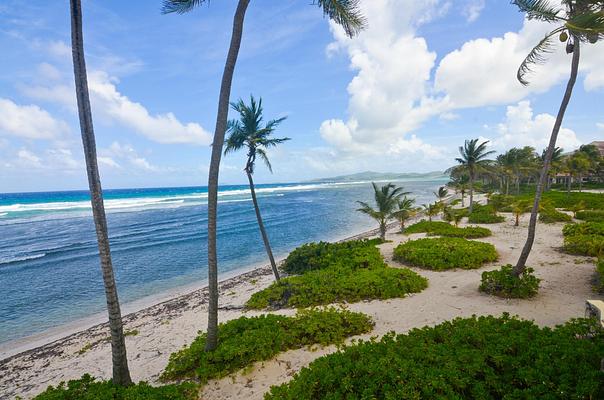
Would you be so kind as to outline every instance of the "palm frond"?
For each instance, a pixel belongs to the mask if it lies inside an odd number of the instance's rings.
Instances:
[[[597,11],[586,11],[573,16],[565,23],[565,27],[575,36],[580,38],[583,41],[591,41],[604,38],[604,11],[599,10]]]
[[[202,5],[210,0],[164,0],[161,10],[162,14],[166,14],[173,13],[183,14],[188,12],[192,10],[198,6]]]
[[[521,11],[527,14],[528,19],[534,19],[547,22],[553,22],[563,19],[558,15],[564,10],[553,6],[548,0],[512,0],[512,4],[516,5]]]
[[[268,169],[271,173],[273,172],[271,162],[270,164],[267,153],[262,149],[256,149],[256,152],[259,157],[263,160]]]
[[[534,65],[539,65],[545,63],[547,60],[547,55],[553,52],[553,43],[552,36],[559,32],[561,28],[559,28],[547,34],[531,51],[523,61],[520,66],[517,73],[517,78],[520,83],[525,86],[530,85],[526,77],[532,71],[531,67]]]
[[[348,36],[352,38],[365,28],[366,24],[366,20],[359,8],[359,0],[314,0],[313,4],[317,5],[322,8],[324,15],[328,17],[342,27]]]

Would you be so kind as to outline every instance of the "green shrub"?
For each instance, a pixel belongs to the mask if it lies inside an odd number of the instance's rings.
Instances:
[[[538,292],[540,280],[533,275],[534,270],[531,268],[525,268],[524,272],[518,277],[513,274],[513,269],[512,265],[508,264],[497,270],[482,272],[481,283],[479,290],[485,293],[505,298],[529,298],[535,296]]]
[[[458,238],[429,238],[408,241],[397,246],[394,250],[394,260],[405,262],[417,266],[435,270],[443,270],[455,268],[472,269],[481,267],[483,263],[496,261],[498,257],[497,251],[492,244]]]
[[[570,215],[563,213],[559,211],[554,208],[547,208],[540,211],[539,216],[539,221],[544,223],[569,222],[573,221]]]
[[[474,238],[481,238],[490,236],[492,233],[489,229],[475,226],[459,228],[445,222],[437,221],[430,222],[425,220],[422,220],[410,226],[405,230],[405,234],[408,234],[425,232],[430,236],[460,237],[469,239]]]
[[[359,399],[604,399],[604,372],[600,371],[600,360],[604,355],[604,334],[593,320],[576,320],[555,329],[539,327],[532,322],[511,318],[505,314],[500,318],[491,316],[456,319],[436,326],[410,330],[408,334],[388,334],[379,341],[372,340],[344,348],[333,354],[321,357],[295,375],[291,381],[272,388],[265,396],[265,400],[300,400],[323,399],[338,400]]]
[[[159,386],[157,387],[151,386],[145,382],[141,382],[135,385],[126,387],[115,385],[110,381],[98,381],[86,373],[81,379],[68,381],[68,383],[62,382],[56,387],[51,386],[33,399],[38,400],[188,400],[197,399],[198,390],[196,385],[192,383],[187,383]]]
[[[585,205],[586,209],[597,210],[604,210],[604,195],[600,193],[580,192],[573,192],[569,193],[558,191],[552,191],[543,192],[542,200],[550,202],[556,208],[562,208],[567,209],[578,203],[583,202]],[[519,196],[519,198],[528,199],[532,201],[534,198],[534,190],[533,192]]]
[[[281,279],[281,283],[274,283],[264,290],[254,293],[248,301],[245,306],[252,309],[262,309],[269,308],[276,309],[284,307],[304,307],[342,302],[350,303],[372,299],[385,299],[403,297],[410,293],[418,293],[427,287],[427,280],[409,269],[404,268],[400,269],[383,266],[354,269],[345,267],[333,267],[320,270],[310,271],[302,275],[289,277]]]
[[[599,235],[604,236],[604,222],[583,222],[585,223],[573,224],[568,224],[563,227],[563,236],[586,235]]]
[[[359,240],[336,243],[332,243],[322,242],[305,244],[297,248],[290,253],[284,262],[281,268],[288,274],[300,274],[310,270],[320,269],[336,265],[341,266],[349,266],[353,267],[364,266],[368,263],[383,264],[383,260],[379,252],[374,246],[381,243],[380,239],[373,239],[371,240]]]
[[[280,352],[315,344],[325,345],[343,342],[347,337],[372,331],[373,324],[372,319],[364,314],[331,308],[324,310],[309,310],[299,311],[295,317],[289,317],[271,314],[254,317],[241,317],[219,325],[219,334],[220,340],[216,349],[211,352],[204,352],[206,333],[202,333],[188,346],[170,356],[169,362],[161,377],[162,380],[172,380],[195,377],[204,383],[213,378],[222,377],[252,364],[257,361],[268,360]]]
[[[604,258],[599,258],[596,264],[596,271],[597,275],[596,290],[600,292],[604,292]]]
[[[579,219],[587,221],[596,222],[604,222],[604,210],[584,210],[582,211],[578,211],[576,214],[576,218]]]
[[[482,224],[499,223],[505,221],[505,217],[496,214],[492,206],[475,204],[472,213],[469,215],[468,220],[469,223],[477,223]]]
[[[604,236],[600,235],[591,235],[588,234],[584,235],[580,235],[564,236],[564,250],[571,254],[591,256],[599,256],[604,254]]]

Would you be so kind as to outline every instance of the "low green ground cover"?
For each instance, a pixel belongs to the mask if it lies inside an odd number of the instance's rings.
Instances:
[[[508,264],[497,270],[483,272],[481,278],[481,284],[479,288],[480,291],[503,298],[529,298],[535,296],[538,292],[540,280],[534,276],[534,270],[531,268],[526,268],[522,274],[518,277],[513,274],[513,266]]]
[[[579,219],[592,222],[604,222],[604,210],[586,210],[582,211],[578,211],[576,214],[576,218]]]
[[[571,254],[594,256],[600,256],[604,255],[604,223],[600,222],[585,222],[587,223],[573,224],[568,224],[563,228],[564,242],[564,250]]]
[[[550,208],[545,208],[539,212],[539,221],[550,224],[550,223],[565,222],[572,222],[572,217],[569,215],[559,211],[552,207]]]
[[[604,292],[604,258],[599,258],[596,264],[596,275],[597,273],[596,290],[599,292]]]
[[[192,400],[198,398],[198,389],[196,384],[190,383],[175,384],[160,386],[151,386],[145,382],[141,382],[135,385],[126,387],[115,385],[110,381],[97,380],[87,374],[76,380],[72,380],[66,383],[63,382],[55,387],[51,386],[45,391],[34,398],[36,400]]]
[[[305,307],[343,302],[356,302],[368,299],[385,299],[399,297],[419,292],[427,287],[427,280],[409,269],[388,267],[376,246],[374,241],[355,241],[331,244],[322,243],[305,245],[293,251],[286,261],[284,269],[288,271],[297,271],[302,274],[283,278],[280,283],[274,283],[267,288],[253,294],[246,304],[247,308],[256,309],[294,307]]]
[[[604,236],[604,222],[583,222],[585,223],[571,224],[566,224],[563,229],[563,236],[586,235],[600,235]]]
[[[505,216],[497,215],[492,205],[484,205],[474,204],[472,213],[469,214],[468,221],[470,223],[485,224],[495,223],[499,223],[505,221]]]
[[[295,375],[292,381],[275,387],[265,396],[265,400],[300,400],[323,399],[336,400],[359,399],[561,399],[604,399],[604,372],[600,371],[600,361],[604,354],[604,333],[593,321],[575,320],[554,329],[541,328],[533,323],[504,315],[501,319],[492,316],[458,319],[435,326],[413,329],[407,334],[388,334],[379,341],[373,340],[346,347],[335,353],[319,358]]]
[[[420,233],[426,233],[431,236],[459,237],[468,239],[477,238],[489,237],[492,233],[488,228],[473,226],[460,228],[452,225],[446,222],[436,221],[431,222],[424,220],[422,220],[406,228],[404,232],[405,234]]]
[[[202,333],[188,346],[170,356],[169,362],[161,377],[165,381],[189,378],[194,378],[203,383],[212,378],[222,377],[248,366],[255,362],[267,360],[284,351],[315,344],[325,345],[342,343],[347,337],[372,331],[373,325],[372,319],[364,314],[331,308],[324,310],[300,310],[295,317],[289,317],[269,314],[256,317],[241,317],[219,325],[220,340],[217,349],[211,352],[204,351],[206,334]]]
[[[397,246],[394,250],[394,259],[398,261],[408,263],[415,266],[436,270],[443,270],[456,268],[469,269],[473,269],[481,267],[485,263],[495,261],[499,258],[495,248],[492,244],[458,238],[424,238],[403,243]]]

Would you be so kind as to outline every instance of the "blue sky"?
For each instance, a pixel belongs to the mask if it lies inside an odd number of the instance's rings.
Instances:
[[[258,182],[295,181],[369,170],[396,172],[424,172],[448,168],[464,139],[476,137],[487,138],[498,152],[513,146],[533,145],[541,150],[547,142],[569,70],[570,58],[561,50],[552,55],[547,66],[536,69],[529,88],[522,88],[514,77],[519,62],[548,29],[548,25],[528,20],[505,0],[360,0],[369,26],[357,39],[347,39],[339,27],[332,25],[312,2],[295,0],[252,0],[247,15],[241,52],[231,98],[263,97],[266,118],[288,117],[275,134],[293,139],[270,153],[274,168],[274,175],[259,166],[256,173]],[[236,1],[213,1],[187,15],[160,15],[161,1],[136,2],[84,0],[84,31],[94,119],[103,184],[106,188],[195,185],[205,185],[221,75]],[[0,3],[0,45],[4,57],[0,66],[0,192],[76,189],[87,188],[73,89],[68,1],[7,0]],[[580,78],[558,143],[567,149],[604,137],[604,117],[599,106],[604,88],[604,56],[601,43],[584,50]],[[243,154],[224,158],[220,183],[244,183]]]

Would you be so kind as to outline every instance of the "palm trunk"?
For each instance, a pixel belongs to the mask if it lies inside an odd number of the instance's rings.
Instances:
[[[465,194],[463,191],[461,194],[461,202],[462,208],[465,208]]]
[[[469,209],[469,213],[471,213],[473,209],[473,205],[474,183],[474,177],[472,172],[470,170],[469,185],[469,194],[470,200]]]
[[[252,198],[259,227],[266,251],[270,261],[272,270],[276,280],[278,282],[280,281],[280,277],[274,258],[268,237],[264,226],[256,196],[254,183],[252,175],[250,171],[246,169],[246,173],[248,177],[250,188]]]
[[[520,215],[518,214],[516,214],[515,217],[515,225],[513,226],[519,226],[519,219]]]
[[[103,197],[97,160],[96,147],[89,96],[83,42],[81,0],[70,0],[71,18],[72,51],[77,102],[81,132],[87,171],[93,216],[96,232],[105,291],[111,336],[112,360],[113,368],[112,375],[114,384],[125,386],[132,384],[128,366],[124,334],[120,306],[114,277]]]
[[[233,76],[236,63],[241,43],[245,14],[250,0],[239,0],[233,21],[232,36],[222,78],[214,137],[208,179],[208,281],[209,295],[208,318],[207,337],[205,347],[206,351],[212,351],[217,347],[218,339],[218,277],[216,236],[217,224],[217,203],[219,170],[227,124],[230,95]]]
[[[571,191],[572,179],[570,173],[569,176],[567,178],[567,193],[569,196]]]
[[[582,176],[583,175],[579,174],[579,193],[583,192],[582,191]]]
[[[380,222],[379,230],[380,232],[380,239],[383,241],[385,241],[386,237],[386,223],[387,222],[384,221]]]
[[[571,66],[571,73],[561,105],[555,122],[546,153],[539,181],[538,181],[528,229],[527,239],[517,263],[514,269],[514,275],[519,276],[524,272],[527,260],[534,242],[539,205],[549,170],[556,144],[557,139],[565,113],[571,98],[573,89],[577,78],[580,56],[580,40],[574,39],[574,48]]]

